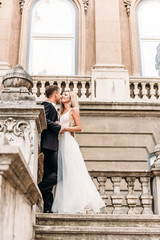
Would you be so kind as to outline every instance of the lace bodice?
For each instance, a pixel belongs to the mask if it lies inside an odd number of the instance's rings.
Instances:
[[[72,121],[71,125],[70,122],[70,117],[69,119],[71,108],[69,111],[64,114],[60,117],[60,123],[63,124],[61,125],[65,127],[74,126],[74,121]]]

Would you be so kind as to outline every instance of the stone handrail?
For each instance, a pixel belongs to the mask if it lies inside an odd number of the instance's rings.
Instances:
[[[52,84],[55,84],[59,86],[62,92],[65,90],[72,90],[78,95],[79,101],[90,101],[92,97],[90,96],[92,95],[91,76],[32,76],[33,80],[33,85],[32,92],[36,97],[37,101],[43,101],[45,98],[45,93],[46,87]],[[136,77],[130,76],[129,80],[130,92],[130,101],[137,102],[144,101],[155,102],[159,102],[160,100],[160,78],[158,77]]]
[[[54,84],[58,85],[62,92],[65,90],[72,90],[78,95],[79,101],[83,101],[87,100],[87,101],[91,99],[91,77],[87,76],[32,76],[33,81],[33,85],[32,92],[36,97],[37,101],[41,101],[45,99],[45,91],[47,86]]]
[[[152,207],[152,201],[153,197],[151,196],[150,187],[150,181],[153,177],[152,172],[148,171],[90,171],[90,176],[91,174],[92,179],[101,195],[106,205],[106,206],[102,211],[106,213],[119,214],[153,214]]]
[[[152,77],[154,78],[148,77],[130,77],[130,97],[131,101],[142,101],[159,102],[160,100],[160,78],[158,77]]]

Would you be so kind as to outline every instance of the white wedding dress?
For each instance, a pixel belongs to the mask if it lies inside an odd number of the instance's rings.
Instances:
[[[63,134],[59,134],[59,142],[58,165],[58,173],[56,190],[54,200],[54,202],[52,207],[52,211],[58,213],[67,213],[71,214],[80,213],[86,213],[87,210],[90,210],[96,213],[100,211],[101,208],[105,206],[105,205],[91,178],[88,172],[86,167],[78,144],[74,138],[68,131]],[[64,126],[69,127],[69,116],[71,109],[60,118],[60,123]]]

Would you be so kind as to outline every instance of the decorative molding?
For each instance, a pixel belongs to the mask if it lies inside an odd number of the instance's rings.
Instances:
[[[89,4],[89,0],[83,0],[84,7],[85,15],[87,13]]]
[[[15,146],[15,145],[20,147],[23,151],[27,162],[29,162],[31,155],[31,153],[32,155],[34,150],[33,147],[33,137],[31,137],[31,127],[29,123],[25,121],[19,121],[19,122],[14,119],[10,117],[2,122],[1,120],[0,125],[0,132],[3,132],[7,140],[10,144],[10,145]]]
[[[4,133],[8,133],[8,141],[14,141],[14,136],[21,137],[24,139],[25,139],[26,132],[27,133],[31,134],[30,133],[30,127],[29,123],[25,122],[26,121],[21,121],[17,123],[17,121],[16,120],[12,118],[9,118],[5,120],[3,124],[2,123],[1,121],[0,126],[0,131],[3,131],[4,129]]]
[[[126,11],[129,18],[130,13],[130,9],[132,0],[124,0],[124,6],[126,7]]]
[[[20,11],[22,15],[23,8],[25,3],[25,0],[19,0],[20,7]]]

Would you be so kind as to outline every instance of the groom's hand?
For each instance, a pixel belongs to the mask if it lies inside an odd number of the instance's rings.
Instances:
[[[58,121],[55,122],[55,123],[61,126],[60,122]]]
[[[65,131],[65,127],[61,127],[60,134],[63,134]]]

